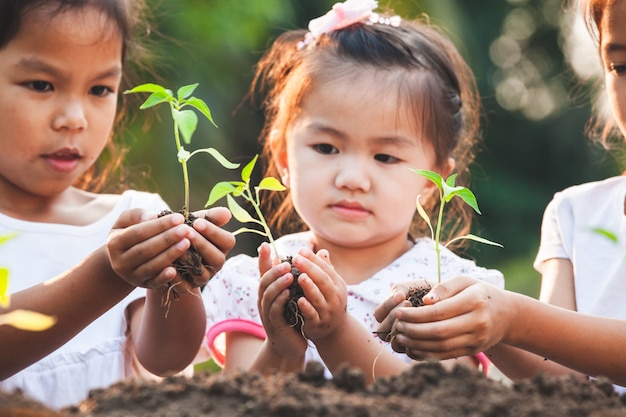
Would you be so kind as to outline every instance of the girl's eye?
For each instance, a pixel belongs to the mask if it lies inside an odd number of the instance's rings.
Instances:
[[[374,157],[375,160],[386,164],[390,164],[395,163],[399,161],[399,159],[393,156],[386,154],[376,154]]]
[[[44,81],[33,81],[25,84],[27,87],[37,92],[49,92],[54,90],[54,89],[51,83]]]
[[[90,89],[90,93],[98,97],[103,97],[114,92],[111,88],[105,86],[99,85],[100,86],[95,86]]]
[[[317,145],[313,145],[313,149],[322,154],[334,154],[338,153],[338,152],[337,148],[329,144],[315,144]]]
[[[626,64],[618,63],[611,63],[609,66],[609,70],[616,75],[622,75],[626,74]]]

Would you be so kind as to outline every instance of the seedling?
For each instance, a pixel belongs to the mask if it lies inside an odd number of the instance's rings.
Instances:
[[[479,214],[481,214],[474,193],[467,188],[460,186],[455,186],[456,174],[451,175],[444,181],[442,177],[436,172],[425,170],[412,169],[411,171],[423,176],[432,182],[437,186],[439,192],[440,204],[437,221],[436,229],[433,229],[430,218],[420,203],[420,199],[421,195],[417,197],[416,202],[417,211],[421,217],[425,220],[428,225],[434,242],[437,259],[437,283],[441,283],[441,247],[440,240],[441,228],[445,204],[450,201],[456,196],[460,198],[471,207]],[[470,239],[485,244],[502,247],[504,247],[500,244],[472,234],[462,235],[452,239],[443,246],[448,247],[452,242],[464,239]]]
[[[252,223],[258,225],[262,229],[242,227],[232,233],[236,235],[249,232],[258,234],[267,238],[274,251],[276,257],[280,258],[276,247],[275,240],[260,207],[260,191],[284,191],[286,188],[275,177],[267,177],[262,179],[258,185],[254,186],[254,192],[252,191],[250,182],[252,173],[258,159],[258,155],[255,155],[253,159],[241,170],[241,181],[225,181],[218,183],[212,188],[205,206],[208,207],[224,197],[227,197],[227,204],[229,209],[236,220],[243,224]],[[255,218],[236,201],[234,197],[241,197],[252,206],[258,218]]]
[[[206,206],[209,206],[226,196],[228,207],[236,220],[244,224],[254,223],[258,228],[242,227],[235,231],[235,235],[248,232],[258,234],[267,238],[277,258],[291,261],[290,257],[284,258],[280,255],[276,246],[275,240],[267,223],[260,207],[260,192],[264,190],[269,191],[283,191],[287,188],[274,177],[263,178],[252,190],[251,183],[251,176],[259,156],[255,154],[254,158],[241,170],[241,181],[226,181],[216,184],[211,191]],[[300,271],[292,266],[292,273],[294,277],[294,281],[290,287],[290,294],[288,303],[284,313],[286,321],[297,328],[301,328],[303,318],[298,314],[297,299],[305,294],[297,282]],[[235,197],[241,197],[253,207],[256,217],[254,217],[236,201]]]
[[[33,331],[43,331],[53,326],[56,322],[56,318],[36,312],[22,309],[17,309],[8,313],[0,314],[0,325],[9,325],[22,330]],[[10,297],[8,293],[9,271],[6,267],[0,267],[0,308],[8,308],[10,304]],[[17,235],[14,233],[0,236],[0,246]]]
[[[146,83],[125,91],[124,94],[147,93],[151,95],[141,104],[140,109],[147,109],[163,103],[168,103],[171,111],[177,155],[182,171],[184,191],[183,207],[180,212],[184,215],[186,223],[191,226],[195,218],[189,209],[190,192],[187,162],[196,154],[207,153],[217,160],[222,166],[228,169],[238,168],[239,164],[231,163],[214,148],[203,148],[189,152],[184,146],[190,144],[198,124],[198,117],[196,111],[203,115],[216,127],[209,108],[203,100],[192,95],[199,83],[182,86],[178,89],[176,94],[160,85],[152,83]],[[193,277],[202,274],[201,266],[204,261],[192,246],[184,256],[177,260],[174,265],[180,273],[184,280],[178,280],[171,283],[174,299],[184,292],[189,292],[193,283]],[[181,289],[173,289],[181,284]],[[160,215],[170,214],[172,212],[165,212]],[[169,303],[169,298],[164,302]]]

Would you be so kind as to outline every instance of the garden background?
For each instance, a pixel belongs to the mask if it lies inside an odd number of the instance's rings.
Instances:
[[[618,160],[589,141],[584,134],[593,99],[588,88],[598,70],[597,54],[581,24],[572,25],[561,0],[379,0],[380,7],[409,18],[426,18],[445,29],[456,43],[476,74],[484,107],[484,142],[472,169],[472,189],[476,195],[483,214],[476,219],[474,233],[504,244],[503,249],[473,244],[467,254],[481,265],[502,270],[506,276],[506,288],[533,296],[538,296],[540,277],[531,266],[539,243],[541,218],[545,207],[555,192],[570,185],[620,174]],[[306,27],[309,20],[327,12],[335,1],[324,0],[158,0],[150,2],[155,22],[150,34],[159,59],[155,70],[158,80],[146,74],[140,82],[157,81],[174,90],[185,84],[200,83],[194,95],[207,101],[218,129],[202,121],[189,149],[215,147],[232,161],[247,162],[259,149],[257,139],[262,123],[261,116],[248,105],[246,95],[255,63],[272,40],[284,30]],[[126,163],[134,170],[147,172],[141,187],[161,193],[172,208],[180,208],[183,197],[181,169],[177,161],[171,123],[165,105],[139,113],[126,134],[130,148]],[[213,185],[231,175],[208,155],[198,155],[189,162],[193,210],[202,208]],[[258,242],[250,233],[239,237],[237,246],[231,254],[254,251]],[[147,111],[158,117],[145,126]]]

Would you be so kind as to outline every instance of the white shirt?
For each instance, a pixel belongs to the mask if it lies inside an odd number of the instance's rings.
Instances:
[[[87,398],[89,390],[106,387],[126,377],[125,364],[125,351],[127,322],[125,316],[126,308],[131,302],[144,296],[145,289],[137,289],[89,325],[73,338],[51,354],[0,383],[0,389],[7,391],[19,388],[27,395],[52,408],[60,408],[77,404]],[[9,293],[17,292],[48,280],[66,271],[83,260],[89,254],[105,244],[112,226],[124,210],[138,207],[157,212],[168,208],[166,203],[156,194],[133,191],[126,191],[111,212],[94,223],[84,226],[30,222],[16,219],[0,214],[0,235],[17,231],[17,236],[0,247],[0,264],[9,270]],[[74,295],[67,294],[68,299]]]
[[[437,264],[433,241],[427,237],[417,240],[412,248],[371,277],[357,284],[347,286],[348,296],[347,311],[356,318],[370,331],[375,331],[379,324],[373,316],[374,309],[390,296],[393,284],[426,278],[431,282],[437,275]],[[209,282],[203,291],[203,297],[207,314],[207,324],[208,328],[232,319],[241,319],[262,325],[257,307],[259,276],[257,259],[246,255],[238,255],[227,260],[224,266]],[[461,258],[443,247],[441,271],[443,280],[459,275],[469,276],[486,281],[500,288],[504,288],[504,278],[499,271],[476,266],[473,261]],[[276,241],[280,256],[294,256],[299,248],[306,247],[313,249],[311,231],[283,236]],[[313,345],[309,344],[306,355],[306,362],[313,360],[323,362]],[[405,354],[400,356],[409,360]]]
[[[626,194],[626,177],[620,176],[570,187],[556,194],[545,210],[541,232],[541,242],[534,266],[541,273],[541,263],[552,258],[569,259],[573,265],[575,296],[577,311],[590,315],[622,319],[626,319],[626,217],[624,213],[624,202]],[[597,228],[602,229],[616,235],[619,241],[615,242],[593,230]],[[621,393],[626,391],[616,386]]]

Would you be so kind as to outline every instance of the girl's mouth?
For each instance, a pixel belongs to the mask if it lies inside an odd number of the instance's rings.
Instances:
[[[366,217],[370,215],[370,211],[364,208],[361,204],[352,202],[346,202],[344,201],[331,205],[331,209],[336,213],[344,217],[348,217],[354,219],[361,219]]]
[[[77,166],[79,162],[82,157],[76,149],[65,148],[51,154],[45,154],[41,157],[51,166],[56,170],[65,173],[71,172]]]

